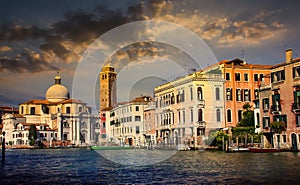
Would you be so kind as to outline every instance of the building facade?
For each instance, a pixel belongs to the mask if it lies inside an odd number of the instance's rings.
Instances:
[[[36,124],[41,125],[48,125],[50,129],[54,129],[57,133],[57,137],[53,134],[50,140],[57,140],[69,142],[71,144],[76,146],[83,145],[89,145],[94,144],[96,139],[95,134],[96,126],[98,122],[98,116],[91,115],[91,108],[81,101],[69,98],[69,92],[67,88],[61,84],[61,79],[58,74],[55,78],[55,83],[48,88],[45,95],[46,99],[33,99],[23,103],[19,104],[20,114],[26,119],[26,123]]]
[[[224,127],[224,93],[223,95],[224,81],[220,72],[218,70],[208,73],[200,72],[196,72],[187,76],[180,78],[168,83],[158,86],[154,89],[156,105],[155,119],[156,125],[156,132],[157,142],[163,145],[172,146],[180,144],[185,144],[191,146],[198,146],[203,144],[203,140],[207,137],[210,130],[217,129]]]
[[[260,92],[260,99],[261,107],[260,111],[262,115],[261,118],[261,131],[264,135],[264,147],[271,147],[298,150],[300,147],[299,143],[300,135],[300,91],[300,58],[294,59],[292,57],[292,50],[288,49],[286,52],[286,61],[283,63],[274,66],[271,70],[270,78],[271,80],[271,84],[268,89],[262,89]]]
[[[225,112],[226,116],[225,123],[225,127],[236,127],[241,120],[243,111],[243,105],[248,102],[254,108],[253,100],[258,99],[259,86],[261,83],[268,84],[270,83],[270,78],[263,78],[270,74],[270,70],[272,66],[268,65],[252,64],[247,64],[246,62],[239,59],[235,59],[233,60],[225,60],[218,63],[218,65],[226,82],[225,83],[224,93],[225,95],[225,105],[226,109]]]
[[[141,146],[146,145],[145,135],[146,131],[145,124],[144,111],[145,109],[151,101],[151,97],[147,96],[143,96],[135,99],[129,102],[120,104],[106,113],[106,126],[107,132],[106,130],[108,140],[110,143],[118,145]]]

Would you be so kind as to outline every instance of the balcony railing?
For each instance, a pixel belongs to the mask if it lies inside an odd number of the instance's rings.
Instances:
[[[196,126],[201,127],[205,127],[205,121],[198,121],[197,123],[199,124]]]
[[[300,111],[300,103],[292,103],[292,110],[296,112]]]
[[[272,104],[271,109],[272,114],[278,114],[282,109],[281,110],[281,105],[273,105]]]
[[[198,107],[200,108],[204,108],[205,106],[205,100],[202,100],[198,99]]]

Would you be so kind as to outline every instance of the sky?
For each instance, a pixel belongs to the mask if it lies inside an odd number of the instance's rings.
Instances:
[[[0,101],[0,105],[16,106],[30,99],[43,99],[47,88],[53,84],[55,76],[59,70],[63,83],[72,94],[74,78],[79,65],[88,55],[92,45],[98,40],[121,26],[138,21],[166,21],[183,27],[197,35],[205,44],[214,55],[217,61],[238,58],[245,59],[247,63],[264,64],[278,64],[285,60],[285,49],[293,48],[293,57],[297,58],[300,53],[300,23],[298,17],[299,1],[259,0],[184,0],[180,1],[164,0],[150,0],[146,1],[130,0],[103,0],[99,1],[93,0],[29,0],[25,1],[13,0],[1,0],[0,5]],[[100,61],[96,66],[99,71],[104,64],[114,65],[118,74],[117,78],[118,102],[127,101],[138,95],[152,95],[153,88],[161,82],[171,80],[181,75],[182,68],[194,69],[198,70],[213,63],[206,61],[201,61],[201,66],[193,65],[193,59],[183,49],[167,43],[161,43],[151,39],[151,34],[157,35],[169,33],[162,27],[156,28],[145,26],[137,31],[129,32],[120,32],[109,41],[98,43],[97,51],[103,51],[124,38],[131,38],[134,34],[145,36],[150,40],[136,43],[125,43],[116,51],[107,55],[107,58],[95,57],[95,61]],[[98,86],[97,77],[93,77],[95,81],[90,82],[96,93],[92,95],[97,99]],[[183,35],[169,31],[174,40],[179,39]],[[90,88],[83,83],[81,88]],[[191,47],[197,48],[191,43]],[[187,40],[188,44],[193,41]]]

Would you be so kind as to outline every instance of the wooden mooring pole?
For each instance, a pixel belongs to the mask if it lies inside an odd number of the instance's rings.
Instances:
[[[3,135],[2,142],[2,162],[6,161],[5,160],[5,131],[3,131],[2,134]]]

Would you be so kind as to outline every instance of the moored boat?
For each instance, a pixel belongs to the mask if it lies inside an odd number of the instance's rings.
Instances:
[[[90,148],[93,150],[123,150],[130,149],[134,149],[134,147],[124,146],[91,146]]]
[[[249,152],[249,148],[237,147],[228,147],[227,153],[228,152]]]
[[[281,152],[281,149],[277,148],[263,148],[249,147],[249,151],[255,153],[268,153]]]

